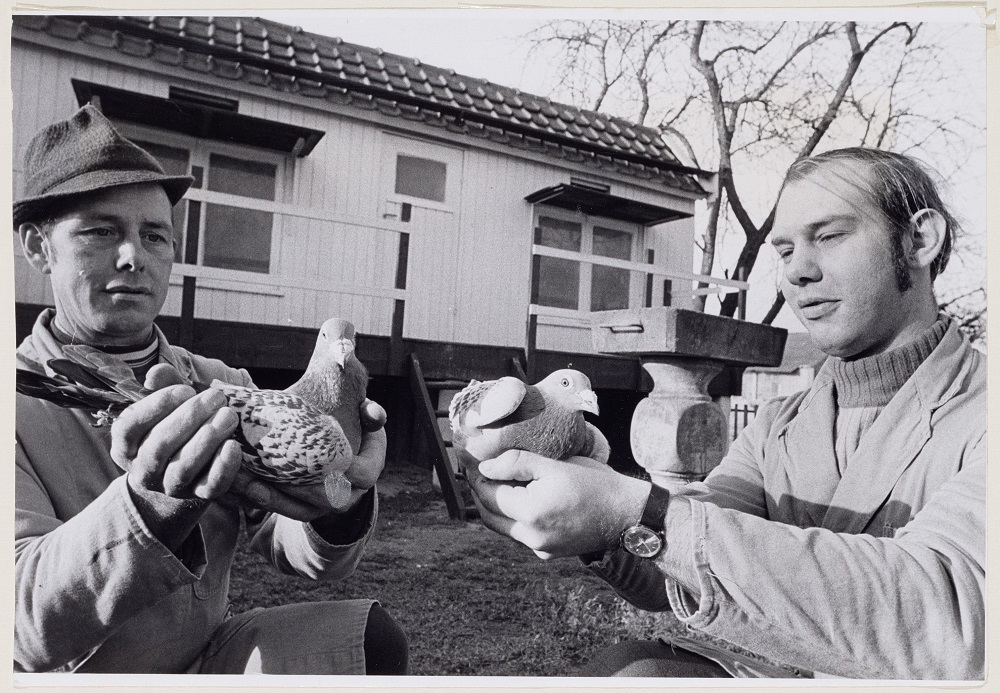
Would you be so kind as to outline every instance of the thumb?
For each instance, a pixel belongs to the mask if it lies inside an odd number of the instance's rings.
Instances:
[[[479,464],[479,471],[484,477],[496,481],[532,481],[538,478],[544,469],[553,461],[534,453],[518,450],[508,450],[496,458],[484,461]]]
[[[150,390],[158,390],[172,385],[187,384],[187,382],[172,365],[166,363],[154,365],[148,372],[145,379],[145,387]]]

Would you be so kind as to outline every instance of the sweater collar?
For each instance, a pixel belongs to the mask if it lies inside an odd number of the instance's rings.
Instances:
[[[832,360],[831,367],[838,406],[844,408],[885,406],[906,382],[940,342],[948,327],[950,319],[942,314],[932,325],[914,340],[897,348],[865,358],[849,361],[837,358]]]

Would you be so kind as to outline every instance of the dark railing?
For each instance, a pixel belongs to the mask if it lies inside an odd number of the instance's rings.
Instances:
[[[730,431],[732,440],[736,439],[747,425],[754,420],[758,407],[756,404],[740,402],[732,405],[730,411]]]

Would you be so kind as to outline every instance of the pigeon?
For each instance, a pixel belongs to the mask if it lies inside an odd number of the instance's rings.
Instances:
[[[227,395],[230,407],[239,415],[244,467],[265,479],[294,485],[325,482],[328,500],[336,507],[342,505],[351,487],[343,474],[352,457],[359,452],[363,431],[360,408],[366,397],[368,372],[355,354],[355,328],[351,322],[340,319],[330,319],[322,325],[312,357],[303,376],[284,391],[264,390],[234,385],[215,380],[209,385]]]
[[[217,380],[209,384],[192,383],[196,390],[215,389],[223,393],[241,422],[233,436],[241,446],[243,467],[264,479],[281,484],[299,485],[322,482],[332,506],[341,508],[350,494],[350,483],[343,474],[360,448],[363,432],[380,429],[386,419],[384,409],[366,399],[368,372],[355,354],[355,328],[349,321],[333,318],[322,324],[313,354],[303,377],[284,391],[268,390],[234,385]],[[67,407],[94,409],[97,426],[109,423],[129,405],[151,393],[137,382],[127,364],[95,348],[82,345],[65,345],[62,350],[68,358],[47,361],[55,377],[18,368],[16,389],[24,394],[47,399]]]
[[[583,412],[599,413],[597,398],[586,375],[576,370],[564,369],[553,372],[536,385],[529,385],[516,378],[507,377],[485,382],[473,381],[453,398],[449,406],[449,419],[455,444],[480,461],[496,457],[507,450],[518,449],[559,460],[581,455],[607,462],[610,448],[604,436],[584,419]]]

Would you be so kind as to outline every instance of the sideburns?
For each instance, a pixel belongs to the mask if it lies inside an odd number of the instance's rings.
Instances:
[[[902,242],[903,234],[894,229],[890,231],[890,247],[896,283],[899,292],[903,293],[912,288],[912,279],[910,273],[909,257],[908,258]]]

